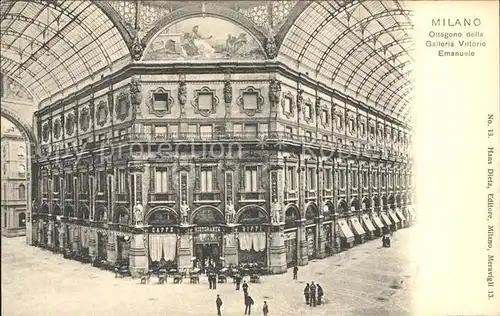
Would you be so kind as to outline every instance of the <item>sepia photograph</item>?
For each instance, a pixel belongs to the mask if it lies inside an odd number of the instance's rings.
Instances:
[[[1,252],[2,316],[56,315],[171,315],[176,316],[233,315],[328,315],[351,316],[500,315],[495,283],[499,259],[497,181],[498,111],[480,119],[492,125],[476,140],[485,156],[481,170],[487,168],[488,195],[481,193],[484,211],[467,209],[460,199],[474,200],[471,190],[484,185],[464,177],[443,176],[445,171],[459,172],[466,160],[438,160],[442,152],[454,155],[438,117],[453,115],[452,102],[435,99],[429,89],[446,89],[441,77],[459,78],[436,70],[457,61],[480,60],[490,66],[474,69],[484,78],[487,68],[493,73],[483,91],[495,92],[494,83],[498,83],[498,61],[484,57],[486,49],[499,56],[492,25],[498,25],[498,5],[486,5],[471,16],[453,15],[443,1],[356,0],[300,1],[2,0],[0,4],[1,28]],[[484,301],[472,300],[458,309],[457,295],[437,302],[450,289],[467,286],[472,293],[472,283],[438,279],[444,269],[463,276],[463,271],[450,262],[460,262],[461,269],[481,270],[479,290]],[[485,213],[489,226],[475,234],[476,224],[463,230],[441,219],[452,209],[456,211],[453,221],[466,220],[463,212]],[[476,246],[474,263],[451,259]],[[466,108],[455,121],[458,129],[462,119],[477,109]],[[468,188],[467,195],[450,189],[461,182]],[[462,90],[456,84],[455,107],[460,108]],[[473,240],[483,233],[489,237],[479,245]],[[465,243],[451,238],[463,234]],[[454,134],[454,141],[469,141]]]

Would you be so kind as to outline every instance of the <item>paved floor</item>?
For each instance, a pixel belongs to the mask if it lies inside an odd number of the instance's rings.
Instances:
[[[188,283],[159,285],[156,278],[152,278],[150,284],[144,285],[130,278],[116,279],[113,274],[81,263],[63,259],[62,256],[24,244],[24,237],[9,239],[2,237],[2,315],[9,316],[52,315],[63,316],[116,315],[153,316],[157,315],[188,316],[215,315],[215,298],[218,293],[223,298],[222,316],[244,315],[243,293],[235,291],[232,283],[218,285],[217,290],[210,290],[205,276],[197,286]],[[410,236],[415,227],[395,232],[391,248],[381,248],[380,239],[374,240],[326,259],[315,261],[304,267],[299,267],[299,281],[293,281],[290,268],[287,274],[264,277],[261,284],[250,284],[249,292],[255,301],[252,314],[262,315],[262,302],[267,299],[270,310],[269,316],[320,315],[352,316],[357,315],[379,316],[390,315],[398,316],[411,315],[412,288],[414,284],[415,270],[409,259],[408,246]],[[325,304],[315,308],[309,307],[305,304],[303,293],[304,284],[311,281],[321,284],[325,293]]]

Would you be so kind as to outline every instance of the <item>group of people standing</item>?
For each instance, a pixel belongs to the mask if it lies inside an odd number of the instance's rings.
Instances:
[[[306,302],[306,304],[312,307],[323,304],[322,303],[322,298],[324,294],[323,291],[322,287],[318,284],[315,285],[312,281],[311,284],[307,283],[305,288],[304,290],[304,294]]]
[[[245,282],[247,281],[243,281],[243,284],[241,285],[244,295],[245,313],[243,314],[247,315],[251,315],[251,308],[253,304],[254,306],[254,301],[252,297],[249,295],[248,291],[249,285]],[[222,298],[221,300],[220,295],[217,295],[216,302],[217,311],[217,315],[220,316],[221,314]],[[269,312],[269,308],[267,302],[268,301],[264,301],[263,308],[262,307],[263,315],[267,316]],[[236,290],[239,290],[240,286],[241,278],[237,280],[237,285]]]

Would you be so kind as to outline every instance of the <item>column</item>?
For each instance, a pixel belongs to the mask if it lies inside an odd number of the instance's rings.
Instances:
[[[238,263],[238,246],[237,231],[237,227],[235,226],[229,226],[225,233],[224,239],[225,241],[224,250],[223,254],[225,259],[225,265],[228,266],[231,264],[233,265],[237,265]]]
[[[317,258],[325,258],[326,256],[326,234],[323,228],[324,215],[320,215],[320,216],[316,218],[317,222],[316,237],[317,242],[316,249],[316,254],[315,254]],[[321,211],[320,209],[320,214],[322,214]]]
[[[147,271],[149,264],[147,256],[146,258],[145,243],[145,239],[144,241],[146,235],[141,233],[142,234],[136,234],[132,235],[130,239],[129,260],[129,270],[133,278],[141,276],[143,272]]]
[[[71,233],[73,237],[72,242],[72,247],[73,251],[78,251],[80,248],[80,227],[78,226],[74,226],[70,227],[70,233]]]
[[[285,225],[273,224],[270,229],[268,233],[268,237],[267,241],[269,250],[268,251],[269,256],[268,258],[269,266],[269,270],[272,274],[276,274],[285,273],[287,269],[286,256],[286,248],[284,242],[284,235],[283,231]]]
[[[193,255],[191,251],[192,239],[189,228],[193,226],[179,226],[179,233],[178,237],[179,239],[177,252],[178,268],[179,269],[189,268],[188,269],[192,268],[193,264],[191,260]]]
[[[298,251],[297,257],[298,265],[307,265],[308,263],[308,244],[306,239],[305,218],[301,218],[303,219],[296,221],[297,223],[297,246],[298,248],[297,253]]]
[[[54,237],[55,225],[53,220],[49,220],[47,227],[47,231],[48,241],[47,245],[50,246],[52,246],[54,243]]]
[[[93,229],[89,229],[88,233],[89,243],[89,256],[90,256],[93,261],[97,255],[97,231]]]

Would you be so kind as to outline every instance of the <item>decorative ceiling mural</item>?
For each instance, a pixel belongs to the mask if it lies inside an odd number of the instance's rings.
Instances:
[[[144,60],[188,59],[265,59],[265,55],[259,43],[247,32],[240,27],[224,20],[210,17],[198,17],[187,19],[176,23],[163,30],[149,45],[145,54]]]

